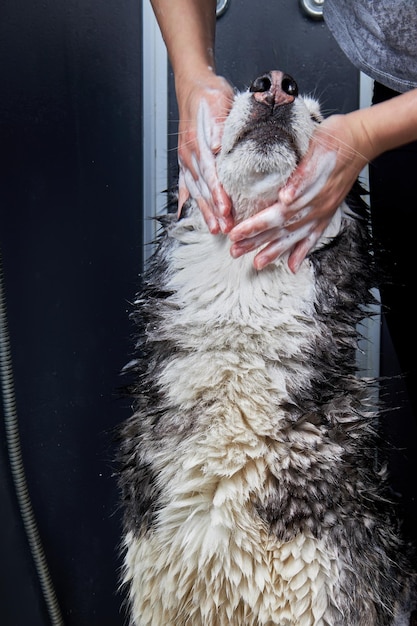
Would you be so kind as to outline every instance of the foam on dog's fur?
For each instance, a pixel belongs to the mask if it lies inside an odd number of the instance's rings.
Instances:
[[[357,212],[342,204],[323,239],[294,276],[283,258],[257,273],[252,265],[254,253],[232,260],[226,235],[210,235],[197,207],[191,203],[181,220],[167,215],[157,251],[150,261],[133,315],[138,327],[134,414],[122,430],[120,482],[125,510],[125,572],[131,623],[140,626],[396,626],[409,624],[411,575],[386,496],[385,474],[377,452],[377,423],[367,382],[354,376],[359,322],[372,298],[373,268],[367,220],[356,202]],[[233,202],[237,221],[267,205],[305,152],[319,114],[317,102],[297,97],[280,105],[259,103],[251,91],[238,95],[226,124],[217,170]],[[274,72],[265,76],[273,88],[283,75]]]

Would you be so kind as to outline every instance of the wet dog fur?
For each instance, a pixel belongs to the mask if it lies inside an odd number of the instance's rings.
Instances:
[[[357,376],[356,359],[360,322],[367,316],[376,279],[366,208],[359,195],[354,192],[338,210],[326,233],[295,275],[288,269],[286,257],[257,272],[253,267],[253,253],[232,260],[226,235],[211,236],[195,203],[188,203],[179,221],[172,213],[164,217],[157,249],[149,262],[132,314],[137,333],[136,355],[129,368],[134,374],[132,417],[122,426],[120,450],[120,485],[124,510],[124,573],[131,625],[146,626],[409,626],[416,582],[408,562],[389,495],[378,439],[378,409],[371,381]],[[267,73],[256,80],[249,91],[237,94],[225,127],[222,150],[216,162],[220,179],[232,199],[237,222],[268,205],[306,151],[312,133],[321,116],[317,101],[299,96],[293,79],[279,72]]]

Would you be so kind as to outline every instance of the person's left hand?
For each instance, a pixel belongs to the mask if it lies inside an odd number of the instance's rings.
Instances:
[[[292,272],[296,273],[302,262],[317,242],[368,160],[366,156],[359,151],[364,148],[364,131],[359,115],[332,115],[321,123],[313,134],[308,151],[286,184],[278,191],[276,203],[237,225],[230,231],[229,238],[233,242],[230,252],[235,258],[264,245],[254,258],[254,267],[260,270],[285,253],[289,252],[288,265]]]

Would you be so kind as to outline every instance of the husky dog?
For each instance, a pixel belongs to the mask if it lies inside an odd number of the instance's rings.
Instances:
[[[134,363],[134,413],[121,430],[120,484],[124,509],[124,574],[131,625],[148,626],[408,626],[413,605],[414,581],[388,497],[385,472],[377,447],[377,414],[368,380],[356,376],[355,363],[359,322],[366,316],[375,280],[366,211],[359,198],[342,204],[316,247],[294,275],[283,257],[259,272],[253,267],[254,252],[233,260],[227,236],[210,234],[195,202],[190,202],[180,219],[167,214],[157,249],[149,263],[132,315],[137,325],[137,357]],[[233,202],[236,222],[269,205],[306,151],[313,131],[321,119],[318,102],[300,96],[294,79],[274,70],[256,79],[247,92],[237,94],[224,128],[223,147],[217,158],[218,175]]]

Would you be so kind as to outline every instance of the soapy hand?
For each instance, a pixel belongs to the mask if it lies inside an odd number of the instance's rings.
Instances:
[[[220,230],[224,233],[229,232],[233,226],[231,201],[218,180],[216,171],[215,156],[220,149],[224,122],[231,108],[234,94],[231,86],[225,79],[213,74],[211,79],[202,83],[182,86],[183,91],[187,89],[187,93],[177,100],[181,103],[178,147],[179,173],[179,191],[178,206],[179,212],[190,194],[197,202],[211,233],[217,234]]]
[[[277,202],[234,227],[229,235],[232,242],[231,255],[236,258],[259,247],[264,246],[256,255],[254,261],[255,268],[260,270],[285,253],[289,253],[288,262],[289,268],[295,273],[307,255],[312,249],[330,222],[337,209],[348,193],[368,159],[357,150],[363,146],[364,130],[356,118],[352,118],[347,115],[333,115],[319,125],[314,133],[308,151],[287,183],[278,192]]]

